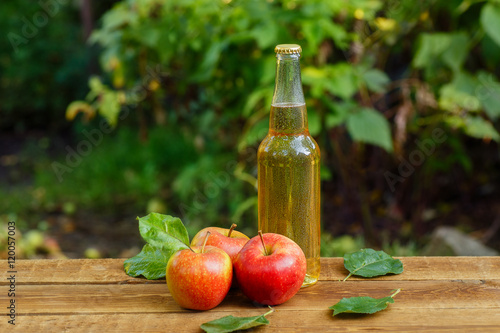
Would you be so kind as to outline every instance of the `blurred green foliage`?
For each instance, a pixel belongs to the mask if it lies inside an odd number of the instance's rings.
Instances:
[[[374,61],[367,61],[357,64],[350,63],[344,58],[329,65],[328,53],[335,49],[341,52],[348,52],[349,45],[360,37],[347,29],[354,23],[353,12],[365,9],[372,15],[382,8],[382,2],[366,1],[351,2],[343,1],[326,3],[322,1],[304,2],[235,1],[231,2],[197,1],[172,2],[166,1],[123,1],[104,16],[102,28],[94,32],[90,39],[103,47],[101,65],[111,76],[108,86],[95,77],[89,81],[91,90],[87,98],[93,108],[115,126],[121,106],[139,104],[160,124],[165,123],[166,113],[175,113],[177,122],[191,122],[197,118],[210,121],[223,114],[217,127],[205,122],[198,125],[199,131],[212,140],[221,129],[244,123],[243,133],[227,131],[222,144],[230,144],[238,140],[240,150],[259,141],[265,134],[268,111],[273,89],[275,58],[272,49],[281,41],[294,41],[303,44],[303,80],[308,92],[310,125],[313,136],[347,121],[348,130],[355,139],[375,144],[392,151],[389,123],[368,105],[361,113],[356,112],[355,94],[360,90],[382,92],[389,79],[385,73],[373,67]],[[323,100],[329,97],[342,99],[339,105]],[[365,126],[374,121],[377,125],[368,133]],[[73,104],[68,110],[69,115],[75,113]],[[329,50],[321,51],[326,42]],[[343,22],[334,22],[338,16]]]
[[[144,134],[151,125],[186,127],[194,145],[201,146],[199,163],[185,171],[176,180],[174,188],[191,188],[196,175],[212,168],[214,157],[231,150],[238,141],[240,175],[251,184],[255,174],[253,159],[240,161],[247,151],[253,151],[266,132],[274,75],[275,58],[272,49],[277,43],[294,42],[301,44],[304,51],[301,62],[311,133],[318,138],[325,155],[350,155],[359,160],[363,153],[356,142],[373,144],[399,156],[404,153],[407,136],[414,135],[421,140],[427,139],[435,128],[445,129],[451,142],[462,133],[475,138],[498,141],[500,137],[494,125],[500,114],[500,85],[495,74],[496,60],[500,57],[499,30],[493,28],[500,18],[499,1],[378,1],[374,0],[340,1],[215,1],[202,0],[177,2],[155,0],[147,1],[121,1],[103,16],[101,28],[93,33],[91,40],[102,47],[101,66],[109,75],[90,78],[90,91],[85,100],[68,108],[68,114],[74,115],[80,110],[90,114],[98,113],[114,126],[123,107],[134,107],[138,114],[138,124]],[[456,160],[466,169],[471,163],[458,145],[451,145]],[[342,130],[339,135],[348,135],[355,143],[347,141],[340,147],[328,138]],[[322,173],[325,179],[343,172],[324,162],[326,170]],[[181,198],[186,201],[194,200],[194,192],[180,191]],[[426,170],[434,174],[431,161]]]
[[[90,151],[90,155],[81,157],[81,162],[66,173],[62,173],[59,181],[54,172],[43,172],[51,167],[52,161],[48,159],[44,163],[40,161],[35,172],[36,177],[35,182],[38,188],[43,189],[42,201],[47,205],[48,210],[58,205],[64,196],[64,202],[76,204],[81,208],[90,209],[98,209],[102,212],[113,212],[128,206],[130,209],[143,210],[147,207],[147,198],[153,198],[160,193],[161,184],[173,180],[168,178],[174,169],[187,167],[194,159],[194,149],[181,132],[155,130],[151,132],[148,142],[144,143],[139,142],[135,133],[125,128],[109,137],[104,137],[101,143]],[[78,140],[87,140],[85,136],[80,136]],[[175,142],[175,145],[166,145],[166,142]]]
[[[49,125],[51,130],[66,127],[62,112],[70,101],[85,92],[87,71],[82,70],[89,65],[91,50],[82,43],[74,43],[82,39],[81,28],[79,24],[79,13],[78,8],[70,4],[60,6],[56,0],[52,17],[36,2],[25,0],[17,1],[2,1],[0,13],[0,30],[2,34],[0,41],[0,89],[1,111],[0,130],[14,127],[18,132],[31,128],[44,128]]]
[[[53,162],[67,165],[68,147],[61,148],[62,156],[55,159],[47,156],[51,147],[40,148],[33,166],[35,181],[29,189],[32,200],[23,200],[23,194],[12,190],[8,194],[22,204],[51,211],[72,207],[139,215],[148,211],[164,211],[181,217],[189,229],[210,225],[228,225],[234,221],[253,233],[256,223],[256,147],[266,134],[275,73],[274,46],[281,43],[299,43],[302,47],[302,75],[311,133],[316,137],[322,152],[322,178],[324,182],[341,183],[345,201],[337,200],[327,193],[328,203],[337,202],[354,206],[368,238],[373,237],[375,216],[388,215],[389,205],[406,210],[400,219],[421,220],[424,209],[414,209],[414,200],[430,200],[435,177],[458,166],[469,173],[474,165],[466,140],[499,141],[498,120],[500,113],[500,0],[424,0],[420,1],[344,0],[333,1],[203,0],[122,0],[103,15],[89,42],[91,46],[69,49],[72,38],[77,38],[78,28],[73,22],[75,12],[69,9],[62,12],[20,51],[0,58],[2,69],[2,109],[13,124],[20,115],[27,116],[36,108],[57,112],[62,122],[61,105],[67,105],[66,118],[73,119],[74,141],[68,146],[74,150],[89,138],[82,133],[99,128],[99,121],[104,118],[114,129],[101,140],[79,164],[59,177]],[[425,163],[412,180],[399,176],[410,185],[390,193],[382,170],[391,170],[397,175],[402,161],[432,138],[435,129],[443,130],[446,139],[436,151],[424,157]],[[324,254],[336,254],[362,246],[362,241],[349,236],[334,243],[325,238]],[[91,47],[99,49],[101,75],[82,78]],[[413,254],[417,246],[411,242],[406,246],[384,240],[378,243],[390,252]],[[16,59],[35,59],[47,59],[43,74],[35,60],[21,69],[16,69]],[[36,92],[28,107],[22,93],[26,91]],[[2,15],[15,12],[15,6],[9,3]],[[348,222],[327,220],[323,223],[329,230],[332,224]],[[12,30],[12,21],[0,21],[7,30]],[[38,8],[31,8],[25,12],[29,18]],[[79,96],[71,104],[66,96]],[[80,86],[88,79],[88,89]]]
[[[112,124],[116,124],[120,106],[138,103],[154,116],[158,124],[164,122],[166,112],[175,112],[177,121],[191,121],[194,116],[224,115],[223,119],[229,123],[246,119],[242,136],[225,136],[228,141],[241,140],[240,149],[261,139],[263,131],[256,135],[252,130],[263,128],[257,122],[265,123],[272,91],[275,58],[271,48],[281,41],[299,42],[303,47],[303,80],[307,93],[312,133],[316,135],[344,123],[353,139],[381,146],[388,151],[392,151],[390,124],[375,109],[373,99],[381,93],[390,93],[392,88],[407,88],[402,97],[410,102],[431,104],[435,100],[419,101],[418,94],[430,93],[438,103],[433,109],[439,116],[429,121],[435,125],[443,123],[449,127],[462,129],[466,135],[496,140],[500,138],[490,120],[495,121],[500,114],[500,84],[490,71],[495,69],[494,58],[499,56],[500,31],[494,28],[500,18],[498,0],[484,2],[456,1],[422,1],[415,5],[412,1],[220,1],[130,1],[121,2],[104,16],[102,28],[94,32],[91,40],[102,46],[101,65],[110,75],[110,88],[95,78],[91,79],[91,91],[86,99]],[[422,81],[412,87],[412,82],[397,82],[398,86],[387,87],[391,81],[384,70],[391,54],[397,54],[403,51],[413,52],[412,65],[395,79],[416,77],[411,71],[421,73]],[[452,32],[436,32],[436,20],[445,10],[451,25],[456,25]],[[483,61],[485,66],[466,67],[466,61]],[[480,19],[469,20],[479,9]],[[212,134],[224,127],[224,123],[212,129]],[[161,68],[161,72],[151,74],[151,68]],[[488,53],[477,50],[479,43]]]

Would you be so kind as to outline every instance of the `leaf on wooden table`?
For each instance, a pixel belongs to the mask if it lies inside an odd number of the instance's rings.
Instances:
[[[166,266],[171,255],[177,251],[167,251],[154,247],[150,244],[146,244],[140,253],[133,257],[124,261],[124,271],[130,276],[134,277],[143,276],[149,280],[164,278],[166,274]]]
[[[189,244],[189,237],[186,229],[182,222],[179,218],[157,213],[151,213],[146,216],[138,219],[139,223],[139,230],[142,237],[150,244],[158,248],[162,248],[169,249],[173,248],[184,249],[188,248]]]
[[[352,275],[356,275],[364,277],[371,277],[389,274],[389,273],[398,274],[403,273],[403,264],[399,259],[395,259],[383,251],[376,251],[372,249],[362,249],[362,250],[344,255],[344,267],[351,273],[343,280],[345,281]]]
[[[157,279],[165,277],[166,273],[166,268],[168,261],[173,254],[180,250],[189,248],[189,237],[185,227],[180,219],[172,216],[155,213],[152,213],[144,217],[138,218],[140,234],[147,243],[139,254],[132,258],[125,260],[124,265],[124,270],[129,276],[136,277],[141,275],[148,279]]]
[[[266,325],[270,322],[264,317],[266,316],[274,311],[274,308],[269,307],[271,310],[264,314],[259,316],[247,317],[235,317],[231,315],[227,316],[205,323],[199,327],[208,333],[221,333],[232,332],[240,330],[244,330],[261,325]]]
[[[332,316],[342,313],[351,313],[372,314],[379,311],[386,309],[389,303],[394,303],[393,297],[402,290],[398,289],[390,296],[377,299],[378,298],[366,297],[358,297],[344,298],[338,302],[338,303],[328,308],[334,311]]]

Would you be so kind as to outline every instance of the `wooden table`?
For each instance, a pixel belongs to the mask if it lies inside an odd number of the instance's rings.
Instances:
[[[322,271],[320,281],[314,286],[300,290],[298,294],[286,303],[275,307],[277,311],[267,316],[271,324],[253,330],[261,332],[291,332],[356,331],[377,330],[401,332],[426,330],[434,332],[500,332],[500,257],[407,257],[402,259],[405,270],[403,274],[367,279],[352,277],[345,282],[339,282],[347,275],[342,258],[321,258]],[[15,327],[9,324],[7,315],[9,303],[8,290],[10,286],[8,269],[3,268],[4,276],[1,280],[0,306],[3,314],[0,323],[0,332],[137,332],[151,331],[162,332],[200,332],[199,324],[227,315],[248,316],[263,314],[268,308],[257,308],[237,290],[231,291],[222,304],[210,311],[201,312],[182,309],[174,301],[170,295],[164,280],[152,281],[127,276],[122,269],[123,259],[81,260],[17,260],[15,267],[15,302],[16,308]],[[392,290],[398,288],[402,289],[388,309],[372,315],[345,314],[333,317],[329,307],[344,297],[363,296],[382,297],[390,295]],[[7,267],[7,260],[0,260],[0,267]]]

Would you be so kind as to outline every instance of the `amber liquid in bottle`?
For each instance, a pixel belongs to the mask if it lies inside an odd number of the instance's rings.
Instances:
[[[302,287],[311,285],[317,282],[320,272],[320,153],[317,143],[310,135],[308,130],[306,106],[303,100],[302,88],[300,82],[300,66],[297,73],[298,58],[290,60],[290,64],[280,64],[280,58],[278,54],[278,64],[274,103],[271,107],[269,132],[258,148],[258,213],[259,227],[262,231],[282,234],[292,239],[302,248],[307,260],[307,273]],[[288,70],[287,65],[296,69],[290,73],[285,73],[285,77],[298,76],[298,89],[296,81],[294,85],[296,90],[294,94],[276,96],[283,87],[279,87],[282,76],[279,72]],[[293,91],[294,87],[287,87]],[[290,78],[289,83],[294,80]]]

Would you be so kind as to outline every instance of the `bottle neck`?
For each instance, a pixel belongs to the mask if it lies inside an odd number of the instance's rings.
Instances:
[[[272,102],[273,105],[288,104],[303,104],[305,103],[301,80],[300,61],[300,54],[277,54],[277,59],[276,74],[274,94]]]
[[[276,133],[287,134],[295,134],[304,132],[308,130],[307,114],[301,80],[300,63],[300,54],[277,54],[277,60],[275,86],[270,115],[270,130]]]

